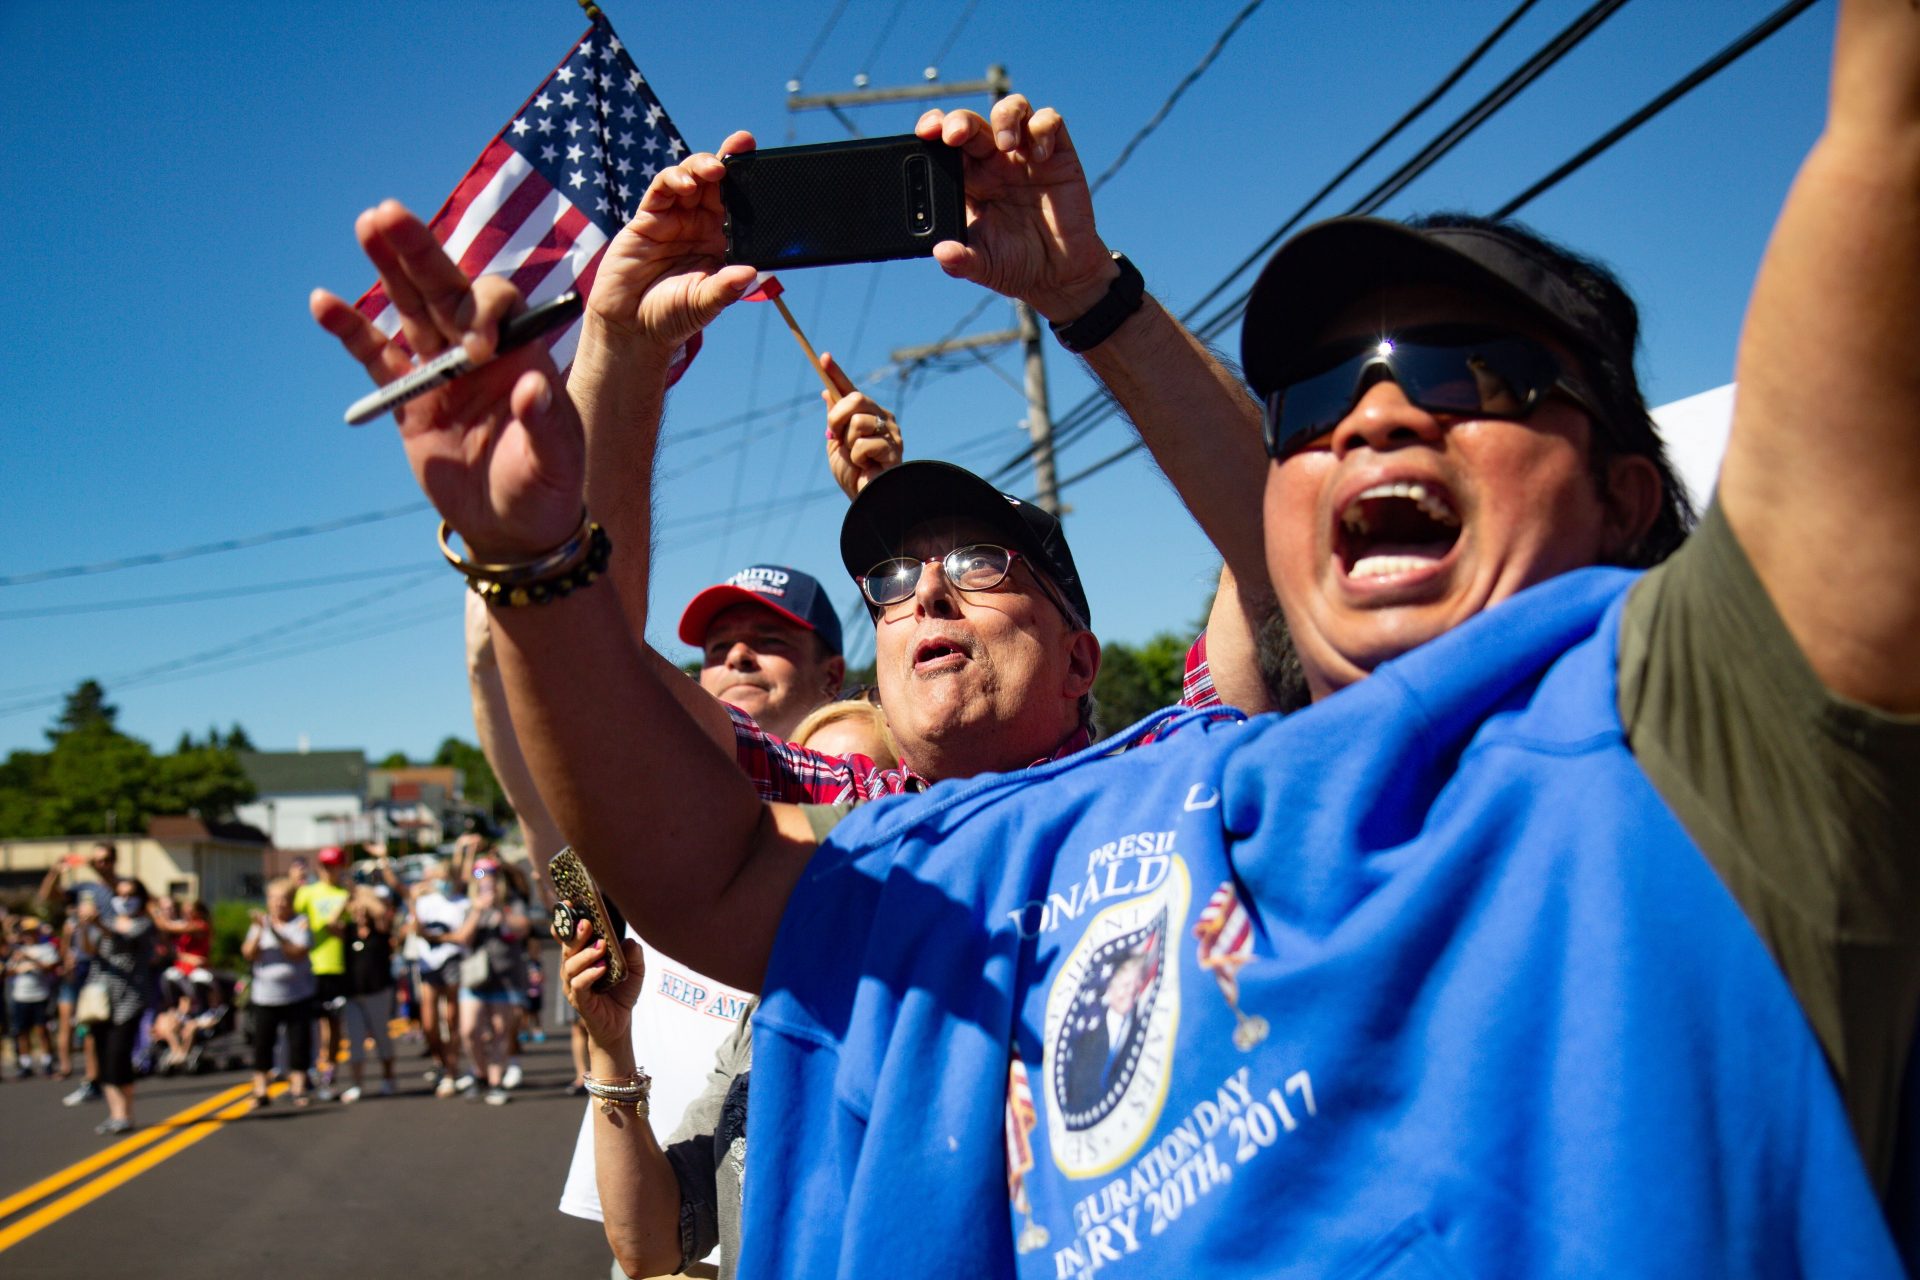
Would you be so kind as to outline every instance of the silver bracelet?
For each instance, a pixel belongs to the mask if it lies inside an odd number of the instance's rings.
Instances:
[[[649,1119],[651,1078],[642,1070],[638,1070],[631,1076],[613,1079],[603,1079],[583,1074],[582,1081],[589,1095],[599,1100],[602,1114],[611,1115],[621,1107],[630,1107],[637,1119]]]

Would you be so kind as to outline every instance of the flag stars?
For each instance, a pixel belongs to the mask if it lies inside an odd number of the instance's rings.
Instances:
[[[540,155],[543,162],[553,162],[557,160],[558,154],[557,149],[551,144],[546,144],[541,147]]]
[[[531,127],[524,118],[517,118],[511,126],[516,137],[523,137],[530,132]]]
[[[631,196],[630,188],[624,183],[618,183],[614,188],[621,201],[624,203],[630,200]]]
[[[613,83],[613,78],[611,74],[603,71],[597,78],[599,86],[603,92],[611,91]]]
[[[571,186],[577,189],[581,188],[585,183],[586,179],[584,174],[577,170],[571,173],[568,180]]]
[[[570,109],[579,104],[580,100],[570,89],[563,92],[559,100],[561,105],[566,108]]]
[[[577,145],[570,145],[567,149],[566,155],[569,163],[578,163],[581,159],[584,153],[582,148]]]
[[[622,130],[619,135],[617,141],[619,146],[623,149],[628,149],[632,147],[634,143],[634,138],[630,131]]]
[[[564,65],[555,73],[554,78],[564,84],[571,84],[574,77],[574,73],[570,67]]]
[[[620,118],[625,122],[629,122],[635,119],[638,113],[630,102],[622,106],[620,113]]]
[[[646,162],[641,167],[641,173],[642,177],[650,181],[658,172],[658,166],[651,162]]]
[[[583,40],[578,47],[578,55],[584,59],[591,57],[594,53],[594,47],[591,40]]]
[[[605,214],[611,212],[611,205],[604,194],[596,197],[595,201],[596,211],[601,214]]]
[[[552,99],[543,91],[534,101],[533,106],[540,111],[545,111],[550,109],[552,105]]]
[[[538,131],[543,135],[550,134],[555,127],[551,117],[543,117],[538,121],[537,126]]]
[[[610,37],[607,43],[603,48],[601,53],[602,59],[612,59],[624,47],[617,37]]]
[[[575,137],[586,127],[579,118],[570,118],[564,127],[570,137]]]
[[[629,71],[627,86],[630,90],[636,88],[645,83],[644,79],[637,69]]]
[[[663,109],[657,102],[649,106],[645,114],[645,123],[647,127],[652,128],[657,126],[660,120],[665,114]]]
[[[629,172],[633,167],[630,161],[623,157],[617,160],[615,167],[618,173],[623,176]]]
[[[646,139],[643,149],[650,154],[656,152],[660,149],[661,144],[657,135],[650,134]]]
[[[683,141],[675,136],[669,143],[667,149],[669,153],[677,160],[680,156],[687,148]]]

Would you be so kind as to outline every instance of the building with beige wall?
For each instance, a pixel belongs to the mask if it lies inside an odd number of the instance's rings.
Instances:
[[[257,900],[263,895],[265,839],[260,831],[242,824],[208,824],[198,818],[183,815],[153,817],[145,835],[100,835],[0,840],[0,891],[12,895],[36,893],[50,868],[66,866],[60,882],[64,888],[91,878],[85,863],[96,843],[109,842],[119,851],[118,872],[140,879],[153,894],[176,894],[186,899],[202,898],[211,903],[228,899]]]

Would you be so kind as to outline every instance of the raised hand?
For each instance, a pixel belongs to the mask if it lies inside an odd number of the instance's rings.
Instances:
[[[821,394],[828,407],[826,446],[829,468],[836,482],[850,499],[855,498],[868,482],[902,461],[903,447],[900,429],[892,413],[858,390],[829,353],[821,353],[821,368],[839,391],[838,397],[823,389]]]
[[[757,274],[752,267],[724,265],[725,239],[720,183],[725,171],[720,157],[754,149],[753,135],[743,131],[730,135],[715,153],[696,153],[657,174],[642,197],[635,216],[610,244],[598,270],[588,307],[594,320],[612,334],[644,341],[669,355],[746,292]]]
[[[644,961],[640,948],[630,940],[621,940],[628,973],[620,983],[604,991],[595,991],[592,985],[606,973],[605,940],[593,938],[591,923],[583,918],[577,922],[573,940],[561,939],[563,989],[594,1043],[607,1052],[617,1052],[630,1044],[632,1010],[644,982]]]
[[[580,423],[543,343],[533,342],[492,360],[500,323],[526,305],[515,286],[498,277],[469,282],[420,220],[394,200],[360,214],[355,232],[399,315],[407,342],[422,361],[460,342],[479,365],[472,372],[395,410],[410,465],[422,489],[479,560],[513,559],[539,555],[564,541],[579,524],[584,474],[584,449]],[[312,315],[381,386],[410,371],[410,357],[349,304],[323,289],[310,297]]]
[[[1051,321],[1070,321],[1085,313],[1103,296],[1117,269],[1096,230],[1087,179],[1061,115],[1050,107],[1035,111],[1024,96],[1012,95],[993,105],[990,121],[971,111],[928,110],[915,125],[915,135],[963,150],[968,244],[948,240],[935,246],[934,256],[948,274],[1028,302]]]

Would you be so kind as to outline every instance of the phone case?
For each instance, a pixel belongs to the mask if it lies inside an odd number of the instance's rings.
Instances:
[[[554,855],[549,864],[549,872],[559,898],[551,913],[551,929],[556,939],[571,944],[579,919],[588,920],[595,938],[607,939],[606,957],[608,970],[591,987],[597,991],[604,991],[624,980],[626,973],[622,943],[624,930],[576,853],[568,846]]]
[[[948,239],[966,242],[962,158],[956,148],[905,136],[771,149],[727,157],[722,193],[726,209],[727,261],[768,269],[930,256],[935,243]]]

